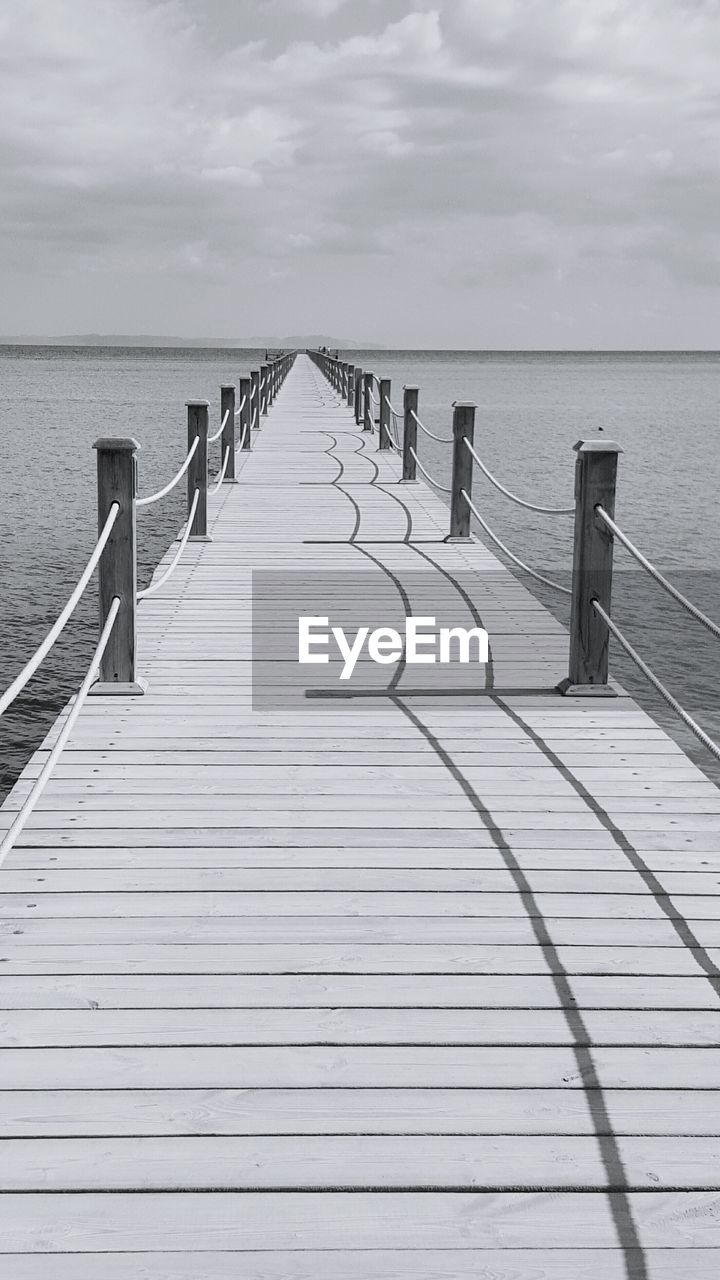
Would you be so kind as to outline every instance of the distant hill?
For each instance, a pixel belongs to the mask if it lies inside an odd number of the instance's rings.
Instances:
[[[317,334],[280,337],[274,336],[253,336],[245,338],[186,338],[175,336],[139,334],[92,334],[81,334],[47,336],[29,335],[15,335],[0,337],[0,344],[11,345],[129,347],[187,348],[299,348],[326,346],[333,349],[379,349],[377,344],[364,344],[346,339]]]

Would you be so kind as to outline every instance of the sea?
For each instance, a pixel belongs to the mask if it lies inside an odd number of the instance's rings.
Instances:
[[[475,449],[496,478],[519,495],[546,506],[573,504],[574,444],[599,434],[620,444],[616,520],[643,552],[710,616],[720,621],[720,353],[393,351],[384,349],[343,352],[344,358],[391,380],[391,401],[400,410],[403,385],[419,386],[419,417],[436,435],[449,436],[453,401],[476,403]],[[75,585],[97,538],[94,440],[104,436],[134,436],[139,442],[139,491],[144,494],[166,482],[186,453],[186,400],[205,397],[211,404],[211,425],[219,423],[220,386],[258,367],[265,351],[232,349],[0,346],[0,689],[5,688],[40,643]],[[666,685],[715,740],[720,742],[720,642],[687,615],[618,547],[612,612],[619,626]],[[67,629],[23,695],[0,722],[0,799],[84,676],[97,635],[97,598],[92,586]],[[489,525],[513,552],[541,573],[569,586],[572,548],[572,519],[537,515],[510,502],[476,472],[474,498]],[[611,670],[717,783],[720,767],[616,646],[611,646]],[[181,527],[185,513],[182,484],[162,502],[138,513],[139,580],[142,587]],[[417,453],[432,475],[448,484],[451,447],[421,435]],[[526,585],[564,624],[569,620],[567,598],[519,573]]]

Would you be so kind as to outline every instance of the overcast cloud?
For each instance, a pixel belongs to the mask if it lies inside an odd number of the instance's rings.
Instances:
[[[490,347],[717,347],[720,318],[720,0],[259,0],[3,0],[0,4],[0,265],[3,281],[0,333],[148,332],[241,338],[249,334],[323,331],[390,345]]]

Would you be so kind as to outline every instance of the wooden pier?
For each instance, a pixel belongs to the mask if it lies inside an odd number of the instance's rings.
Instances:
[[[402,482],[404,460],[356,421],[315,363],[298,356],[249,448],[238,451],[234,476],[208,503],[206,540],[189,541],[175,574],[139,606],[136,679],[147,680],[145,695],[88,697],[41,799],[0,872],[0,1187],[0,1251],[7,1280],[712,1280],[720,1269],[720,797],[717,789],[630,697],[561,697],[553,688],[568,675],[568,634],[477,537],[448,542],[448,507],[423,483]],[[261,707],[252,692],[251,574],[277,570],[309,582],[324,570],[348,578],[372,568],[412,596],[415,580],[478,585],[471,604],[490,633],[492,662],[468,695],[402,677],[388,696],[320,697]],[[26,768],[0,814],[1,833],[9,828],[66,724],[67,710]]]

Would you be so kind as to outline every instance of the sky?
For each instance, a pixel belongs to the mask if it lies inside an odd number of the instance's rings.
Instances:
[[[322,333],[394,347],[527,348],[717,348],[720,341],[720,0],[231,0],[0,0],[0,334],[147,333],[230,339],[259,334]]]

